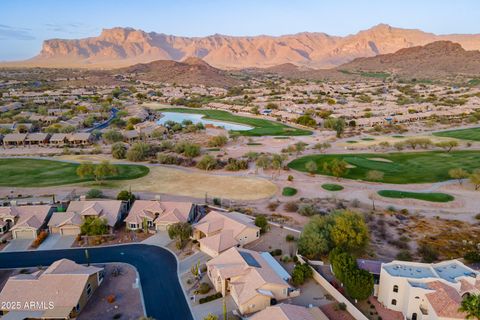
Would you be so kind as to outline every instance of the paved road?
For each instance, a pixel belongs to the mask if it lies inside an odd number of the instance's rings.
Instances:
[[[132,244],[88,249],[90,262],[95,263],[121,262],[130,264],[137,268],[140,278],[147,315],[159,320],[193,320],[188,304],[178,280],[176,258],[168,250],[155,246],[140,244]],[[67,258],[82,264],[87,263],[84,249],[68,249],[64,250],[53,250],[22,252],[0,252],[0,268],[6,269],[11,268],[20,268],[40,266],[46,266],[61,258]]]

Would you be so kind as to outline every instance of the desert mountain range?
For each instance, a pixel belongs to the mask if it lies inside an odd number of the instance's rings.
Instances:
[[[343,37],[330,35],[323,33],[313,33],[307,32],[276,37],[269,36],[236,37],[217,34],[205,37],[183,37],[126,28],[104,29],[98,37],[73,40],[52,39],[44,41],[41,52],[30,60],[14,63],[10,65],[62,67],[116,68],[159,60],[182,61],[189,57],[197,57],[218,69],[265,68],[289,63],[297,66],[317,69],[332,68],[351,61],[355,59],[393,53],[401,49],[425,45],[432,42],[446,40],[460,44],[466,50],[480,50],[480,34],[468,35],[457,34],[447,35],[437,35],[419,30],[395,28],[383,23],[367,30]]]

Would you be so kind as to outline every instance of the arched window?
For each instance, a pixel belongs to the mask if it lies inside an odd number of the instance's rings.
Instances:
[[[391,303],[392,305],[396,305],[397,304],[397,300],[396,299],[392,299]]]
[[[399,290],[398,285],[394,285],[393,288],[393,292],[398,292],[398,288]]]

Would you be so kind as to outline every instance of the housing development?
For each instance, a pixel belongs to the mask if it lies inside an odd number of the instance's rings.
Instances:
[[[218,20],[211,12],[244,15],[247,7],[259,35],[264,31],[254,19],[261,12],[278,28],[277,8],[292,18],[298,13],[283,3],[241,4],[242,10],[231,4],[193,4],[146,4],[140,16],[138,7],[123,1],[110,10],[115,24],[179,28],[180,9],[192,36],[169,35],[128,27],[99,27],[106,13],[104,5],[88,0],[83,3],[96,9],[88,12],[74,0],[66,4],[51,0],[42,6],[21,0],[26,8],[0,3],[0,284],[0,320],[44,319],[121,320],[445,320],[480,318],[480,35],[451,27],[450,35],[379,24],[360,32],[353,20],[349,35],[335,36],[319,32],[329,22],[309,19],[308,10],[324,10],[343,22],[340,6],[305,2],[302,17],[319,31],[295,33],[299,19],[291,18],[293,34],[248,36],[201,35],[214,22],[217,31],[232,30],[225,19]],[[456,4],[464,9],[458,16],[466,25],[478,5],[461,0]],[[11,24],[27,7],[29,11],[22,25]],[[392,20],[393,4],[385,4],[384,20]],[[53,22],[43,23],[40,17],[47,8]],[[418,6],[426,21],[440,19],[436,12],[430,17]],[[396,8],[401,11],[414,5],[403,3]],[[67,24],[57,17],[73,18]]]

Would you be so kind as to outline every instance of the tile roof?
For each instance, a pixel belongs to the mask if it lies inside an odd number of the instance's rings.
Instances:
[[[67,317],[72,310],[77,304],[85,288],[89,276],[102,270],[103,269],[91,266],[88,267],[77,264],[70,260],[62,259],[55,262],[48,268],[44,271],[38,271],[32,274],[22,274],[15,276],[9,278],[4,287],[0,293],[0,301],[21,301],[21,308],[17,311],[26,311],[25,306],[31,301],[43,301],[52,302],[54,306],[53,312],[57,313],[63,317]],[[28,309],[28,311],[41,311],[46,312],[43,310],[34,310]],[[41,315],[45,318],[45,312]]]
[[[282,303],[274,306],[270,306],[248,318],[250,320],[328,320],[327,316],[318,308],[315,307],[311,308],[307,308],[303,306]]]
[[[48,226],[51,227],[60,227],[67,224],[71,224],[75,225],[80,226],[83,222],[82,216],[78,213],[70,211],[70,212],[66,211],[68,212],[57,212],[53,214],[49,221]]]
[[[254,251],[233,247],[207,262],[207,267],[215,273],[216,272],[224,279],[231,278],[230,286],[232,290],[238,298],[237,304],[242,304],[247,302],[259,294],[266,295],[258,290],[269,291],[268,287],[273,285],[289,288],[289,284],[283,280],[263,258],[259,253]],[[243,252],[249,253],[261,267],[255,267],[251,266],[240,253]]]
[[[0,219],[4,220],[10,217],[13,217],[17,219],[16,223],[12,229],[20,227],[32,227],[38,229],[42,225],[51,209],[50,205],[33,205],[29,206],[20,206],[0,207]]]
[[[459,312],[459,308],[462,300],[462,298],[458,292],[453,287],[446,284],[440,281],[433,281],[428,283],[429,289],[436,291],[429,293],[425,295],[433,309],[434,309],[437,316],[442,317],[457,319],[465,319],[465,313]]]
[[[98,216],[106,219],[109,226],[113,227],[116,223],[117,219],[122,207],[122,201],[118,200],[82,200],[78,201],[71,201],[67,209],[67,211],[75,212],[83,216],[90,215]]]

